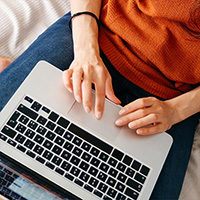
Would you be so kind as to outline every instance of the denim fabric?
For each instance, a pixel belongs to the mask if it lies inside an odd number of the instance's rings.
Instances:
[[[72,61],[73,59],[73,45],[71,32],[68,27],[68,21],[70,16],[69,12],[49,28],[17,59],[7,68],[0,74],[0,110],[1,110],[33,68],[38,61],[45,60],[62,70],[67,69]],[[170,151],[163,169],[150,199],[167,200],[174,200],[178,199],[191,151],[195,129],[198,123],[199,115],[197,114],[174,126],[167,132],[173,137],[174,142]],[[101,52],[102,58],[112,77],[114,90],[119,99],[122,101],[122,106],[138,98],[152,96],[152,95],[133,84],[116,71],[104,54]]]

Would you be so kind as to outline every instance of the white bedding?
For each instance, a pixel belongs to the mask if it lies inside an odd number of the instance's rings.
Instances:
[[[11,58],[15,58],[19,56],[37,37],[41,33],[49,26],[59,18],[70,10],[69,4],[69,0],[0,0],[0,56],[6,56]],[[199,173],[200,165],[200,125],[196,133],[192,153],[190,161],[184,183],[180,198],[180,200],[196,200],[200,199],[200,171]]]

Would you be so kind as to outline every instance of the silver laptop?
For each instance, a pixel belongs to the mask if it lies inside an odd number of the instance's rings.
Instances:
[[[5,107],[0,114],[0,152],[41,176],[58,187],[62,188],[71,194],[71,199],[80,199],[89,200],[102,199],[106,200],[115,199],[122,199],[144,200],[149,199],[172,143],[172,139],[167,133],[163,133],[149,136],[138,136],[134,130],[130,130],[125,126],[121,128],[115,126],[114,122],[119,117],[118,114],[120,107],[106,100],[104,114],[101,120],[95,119],[94,113],[86,114],[81,104],[76,102],[73,95],[67,91],[62,82],[62,73],[60,70],[46,62],[40,61],[35,67]]]

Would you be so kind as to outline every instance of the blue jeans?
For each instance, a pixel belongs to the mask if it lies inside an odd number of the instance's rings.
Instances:
[[[8,101],[38,61],[45,60],[62,70],[64,70],[68,68],[73,59],[73,45],[71,32],[68,27],[68,21],[70,17],[70,13],[68,13],[49,28],[40,36],[37,39],[25,52],[0,74],[0,112]],[[167,132],[173,137],[174,142],[171,149],[151,197],[151,199],[156,199],[160,200],[164,199],[168,200],[172,200],[178,199],[190,155],[195,129],[198,123],[199,115],[197,114],[174,126]],[[106,57],[101,50],[102,58],[112,77],[114,90],[119,99],[122,101],[122,106],[138,98],[150,96],[153,96],[135,85],[118,73]]]

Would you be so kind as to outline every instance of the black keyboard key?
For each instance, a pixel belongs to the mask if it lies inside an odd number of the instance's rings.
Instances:
[[[38,156],[36,158],[37,161],[43,164],[45,163],[45,160],[42,158]]]
[[[94,187],[96,187],[98,185],[99,181],[96,179],[92,177],[91,177],[89,181],[89,184]]]
[[[90,176],[84,172],[82,172],[80,176],[80,179],[84,181],[85,182],[87,182]]]
[[[80,159],[75,156],[73,156],[70,161],[72,163],[77,166],[79,164],[80,160]]]
[[[22,147],[24,146],[19,145],[18,144],[17,149],[23,152],[23,154],[26,150],[26,148]]]
[[[112,156],[120,161],[121,161],[124,155],[124,153],[123,153],[119,150],[118,149],[114,149],[113,154],[112,152]]]
[[[123,192],[125,188],[125,185],[121,184],[123,183],[118,182],[116,186],[116,189],[120,191],[121,192]]]
[[[94,194],[99,197],[101,198],[103,195],[102,193],[97,190],[94,190]]]
[[[126,200],[126,196],[122,195],[124,194],[118,193],[117,198],[116,196],[116,200]]]
[[[38,117],[38,114],[25,106],[21,104],[20,104],[18,108],[16,109],[21,112],[25,115],[29,117],[34,120]]]
[[[70,171],[71,174],[77,177],[78,177],[78,176],[80,173],[80,169],[77,168],[73,166],[71,170]]]
[[[64,148],[70,151],[71,151],[74,145],[68,142],[66,142],[64,146]]]
[[[6,142],[9,144],[14,147],[18,144],[14,141],[10,139]]]
[[[54,156],[52,160],[52,162],[58,166],[61,164],[62,160],[62,159],[56,156]]]
[[[25,132],[25,136],[29,137],[31,139],[35,136],[35,132],[29,129]]]
[[[71,181],[73,181],[74,177],[68,173],[67,174],[66,172],[65,177]]]
[[[57,127],[55,130],[55,131],[58,135],[62,136],[64,132],[64,129],[58,126]]]
[[[52,151],[58,155],[60,155],[60,154],[62,150],[62,148],[56,145],[55,145],[52,150]]]
[[[93,157],[90,163],[96,167],[98,167],[100,163],[100,160],[99,160],[94,157]]]
[[[82,152],[82,150],[80,148],[76,147],[75,147],[72,152],[73,153],[78,156],[80,156]]]
[[[97,177],[99,179],[104,182],[105,182],[105,181],[107,177],[107,175],[105,173],[101,172],[100,171]]]
[[[76,178],[74,182],[78,185],[82,187],[84,183],[80,180]]]
[[[114,200],[106,195],[103,197],[103,200]]]
[[[110,168],[109,172],[107,173],[113,177],[116,177],[118,172],[116,169],[112,168]]]
[[[129,166],[131,163],[133,159],[129,156],[127,155],[126,154],[122,162]]]
[[[101,152],[99,156],[100,159],[106,162],[108,158],[108,155],[103,152]]]
[[[71,133],[67,132],[64,134],[64,138],[65,138],[70,141],[72,140],[73,136]]]
[[[106,164],[102,162],[100,166],[100,169],[105,172],[107,172],[109,168],[110,167]]]
[[[108,187],[108,186],[103,183],[100,183],[98,187],[98,188],[101,192],[105,193]]]
[[[43,146],[50,150],[52,148],[53,144],[53,143],[48,140],[45,140],[44,144],[43,142]]]
[[[47,121],[47,119],[42,116],[38,116],[40,117],[37,119],[37,122],[43,125],[45,125],[45,124]]]
[[[36,111],[38,112],[42,106],[41,104],[35,101],[32,105],[31,108]]]
[[[62,154],[61,153],[61,157],[65,159],[65,160],[69,160],[71,156],[71,154],[67,151],[64,150]]]
[[[90,153],[97,157],[98,156],[100,152],[97,148],[93,147],[92,148],[90,151]]]
[[[45,149],[40,146],[38,145],[37,144],[33,150],[35,152],[40,155],[41,155],[44,150]]]
[[[24,145],[30,149],[32,149],[35,143],[31,141],[29,139],[27,140],[26,141]]]
[[[13,138],[16,136],[17,132],[6,126],[5,125],[1,132],[10,137]]]
[[[115,198],[115,197],[117,193],[117,191],[111,188],[110,187],[107,193],[110,197]]]
[[[13,128],[17,125],[17,120],[20,115],[20,113],[16,111],[15,112],[12,116],[7,123],[7,125],[8,125]]]
[[[29,120],[26,116],[22,115],[19,120],[22,124],[26,125],[27,124]]]
[[[108,178],[106,183],[111,186],[114,187],[115,183],[116,185],[116,180],[111,177]]]
[[[4,141],[6,141],[7,137],[0,133],[0,139]]]
[[[53,112],[51,112],[48,118],[54,122],[56,122],[59,116],[57,113]]]
[[[52,160],[51,159],[53,156],[54,155],[50,152],[46,150],[45,151],[42,156],[46,159],[48,160]]]
[[[39,126],[36,131],[37,132],[41,134],[41,135],[45,135],[45,134],[47,130],[47,129],[42,126]]]
[[[137,199],[139,195],[138,193],[131,189],[127,187],[125,191],[125,194],[134,200],[138,200]]]
[[[50,109],[46,108],[48,107],[43,106],[42,109],[42,110],[48,114],[50,113]]]
[[[16,194],[18,193],[12,192],[10,196],[11,196],[12,199],[16,200],[20,199],[20,195]]]
[[[97,147],[109,154],[110,154],[113,148],[113,147],[99,139],[82,129],[73,124],[71,124],[69,128],[69,132],[70,131],[83,139]]]
[[[118,180],[124,183],[126,181],[127,177],[127,176],[121,173],[120,172],[117,178]]]
[[[33,158],[37,155],[36,154],[32,152],[29,150],[25,153],[32,158]]]
[[[133,180],[129,178],[128,179],[128,180],[126,184],[133,189],[139,192],[141,191],[142,187],[142,185]]]
[[[141,163],[135,160],[134,159],[132,166],[131,167],[136,170],[138,171],[141,165]]]
[[[126,168],[126,166],[122,163],[118,163],[117,168],[119,170],[122,172],[124,172]]]
[[[67,128],[68,124],[69,126],[69,121],[62,117],[60,117],[57,123],[58,124],[62,127],[65,128]]]
[[[97,169],[92,166],[91,166],[88,172],[90,174],[94,176],[96,176],[98,172],[98,169]]]
[[[49,168],[53,170],[55,167],[52,163],[48,162],[47,161],[45,165]]]
[[[79,167],[85,171],[87,171],[89,167],[89,164],[83,161],[82,161]]]
[[[17,131],[23,134],[26,129],[26,127],[24,125],[20,124],[18,124],[16,128]]]
[[[31,120],[28,124],[28,127],[34,130],[37,128],[38,124],[35,122]]]
[[[23,144],[23,143],[25,140],[26,138],[22,135],[20,134],[19,133],[15,139],[18,143]]]
[[[56,126],[53,122],[49,121],[48,122],[46,125],[46,127],[53,131]]]
[[[33,99],[27,96],[24,98],[27,102],[32,103],[33,101]]]
[[[117,160],[111,157],[112,158],[109,158],[108,162],[111,166],[115,167],[117,163]]]
[[[40,144],[43,144],[41,143],[45,140],[44,139],[42,136],[38,135],[36,135],[34,139],[34,141]]]
[[[62,138],[58,136],[57,136],[54,142],[59,145],[62,146],[63,145],[65,140]]]
[[[83,149],[87,151],[89,151],[91,147],[91,145],[85,142],[84,142],[81,147]]]
[[[65,161],[64,161],[61,166],[61,169],[62,167],[65,171],[69,171],[69,170],[72,165],[69,163]]]
[[[94,189],[90,186],[86,184],[85,183],[84,188],[90,192],[94,191],[92,190]]]
[[[52,141],[53,141],[53,140],[56,136],[56,134],[52,133],[54,132],[48,131],[46,135],[46,137]]]
[[[129,168],[128,167],[125,173],[126,174],[131,177],[134,177],[132,176],[136,173],[135,172],[133,169]]]
[[[134,179],[143,184],[144,184],[144,183],[146,179],[144,176],[138,173],[137,173],[134,178]]]
[[[82,156],[80,157],[83,159],[88,162],[89,162],[90,158],[91,160],[91,155],[85,152],[84,152]]]
[[[140,171],[143,175],[147,176],[150,170],[149,168],[143,165]]]
[[[76,137],[75,137],[72,142],[78,146],[80,146],[82,142],[82,140]]]
[[[61,169],[57,167],[55,170],[58,174],[63,175],[64,173],[65,172]]]

